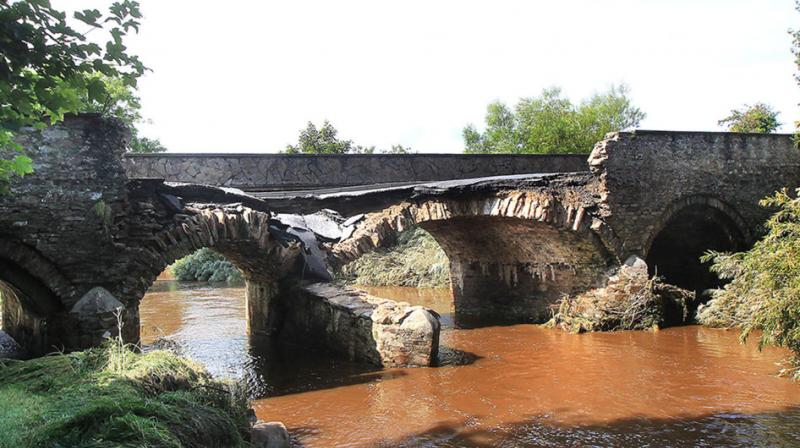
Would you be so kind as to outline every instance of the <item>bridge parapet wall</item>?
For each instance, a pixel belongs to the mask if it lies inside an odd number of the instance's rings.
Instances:
[[[758,228],[770,212],[757,204],[760,199],[784,187],[794,188],[800,185],[800,151],[796,148],[790,135],[768,134],[745,134],[710,132],[637,131],[613,133],[596,145],[589,159],[591,170],[600,177],[604,192],[601,202],[606,221],[623,244],[619,256],[624,260],[628,255],[635,254],[645,257],[654,238],[672,216],[686,206],[701,205],[721,211],[740,227],[741,232],[751,243]]]
[[[391,183],[423,182],[484,177],[501,175],[588,171],[585,154],[552,155],[506,155],[502,154],[482,155],[451,154],[301,155],[271,154],[151,154],[147,155],[126,155],[124,162],[129,178],[157,178],[172,182],[185,182],[237,188],[250,191],[295,190]]]

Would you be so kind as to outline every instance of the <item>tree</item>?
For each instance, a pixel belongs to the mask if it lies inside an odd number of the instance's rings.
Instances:
[[[466,153],[589,153],[596,142],[602,139],[606,133],[637,126],[646,114],[633,105],[628,95],[630,90],[624,85],[610,87],[607,91],[593,96],[576,105],[563,95],[561,89],[556,87],[545,89],[539,97],[521,98],[513,110],[499,101],[488,105],[485,118],[486,128],[482,133],[472,125],[466,126],[462,132]]]
[[[338,131],[331,125],[329,121],[325,120],[319,129],[311,122],[308,123],[305,129],[301,130],[296,145],[288,145],[283,153],[290,154],[372,154],[376,152],[375,146],[366,147],[354,144],[352,140],[346,140],[337,138]],[[377,153],[392,154],[407,154],[412,153],[411,148],[400,145],[394,145],[388,150],[378,150]]]
[[[166,147],[158,140],[139,136],[136,125],[145,122],[140,112],[141,106],[140,99],[133,88],[125,84],[121,78],[110,78],[99,73],[94,73],[87,76],[100,80],[104,84],[106,93],[105,97],[100,99],[91,99],[85,94],[81,99],[83,104],[81,112],[93,112],[115,117],[119,119],[128,126],[131,132],[131,140],[128,148],[131,153],[158,153],[167,151]]]
[[[386,154],[412,154],[415,152],[409,147],[405,147],[401,145],[397,144],[396,145],[392,145],[390,149],[386,150],[379,150],[379,153]]]
[[[96,9],[77,10],[69,21],[65,12],[54,9],[48,0],[0,1],[0,46],[2,53],[0,60],[0,190],[6,191],[11,178],[32,172],[32,160],[24,155],[24,148],[14,141],[15,134],[23,127],[41,128],[62,121],[65,114],[83,111],[84,104],[82,98],[100,102],[108,95],[105,84],[99,79],[88,75],[99,73],[111,78],[119,78],[124,85],[135,88],[137,80],[147,69],[136,56],[128,54],[123,40],[131,30],[138,31],[140,15],[138,1],[125,0],[112,3],[105,15]],[[85,37],[89,31],[94,31],[95,41],[105,42],[103,47]],[[78,23],[89,28],[84,33],[72,27]]]
[[[745,105],[741,110],[734,109],[728,117],[718,121],[719,126],[727,126],[727,129],[732,132],[749,133],[770,133],[774,132],[779,128],[781,124],[777,119],[779,112],[773,110],[771,106],[763,103],[757,103],[752,106]]]

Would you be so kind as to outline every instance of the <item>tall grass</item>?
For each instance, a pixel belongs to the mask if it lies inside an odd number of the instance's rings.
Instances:
[[[145,354],[134,353],[130,348],[113,341],[105,347],[67,354],[58,354],[26,361],[5,361],[0,367],[0,447],[16,448],[39,447],[166,447],[247,446],[247,400],[241,390],[214,379],[198,364],[165,351],[155,351]]]
[[[402,232],[398,235],[397,244],[390,248],[369,253],[343,267],[339,275],[346,283],[374,286],[448,287],[450,282],[449,273],[449,262],[447,256],[432,236],[419,227]]]

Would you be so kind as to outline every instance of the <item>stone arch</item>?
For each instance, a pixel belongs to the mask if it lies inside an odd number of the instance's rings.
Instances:
[[[137,333],[129,338],[138,340],[138,303],[146,291],[164,269],[178,259],[206,247],[223,255],[244,273],[247,285],[248,330],[254,333],[269,332],[271,324],[270,312],[275,305],[273,299],[278,293],[280,282],[298,269],[301,262],[301,249],[297,243],[279,242],[270,232],[270,214],[239,205],[226,205],[189,203],[184,206],[180,213],[173,215],[170,223],[141,242],[134,265],[139,266],[139,274],[130,276],[123,290],[128,309],[134,312],[129,325],[136,327]]]
[[[752,240],[752,236],[741,215],[730,205],[716,197],[705,195],[691,195],[673,202],[662,214],[647,241],[645,256],[650,274],[662,276],[665,281],[692,291],[701,292],[705,289],[720,286],[720,280],[708,269],[710,265],[700,262],[700,256],[708,250],[725,251],[737,251],[745,249]]]
[[[36,355],[43,354],[63,346],[66,329],[64,315],[68,306],[60,298],[72,296],[74,292],[71,283],[65,279],[54,265],[34,249],[27,245],[9,240],[0,240],[0,291],[3,295],[2,312],[2,329],[18,342],[29,354]]]
[[[350,237],[331,247],[332,266],[340,267],[367,252],[391,243],[402,229],[417,225],[431,233],[449,257],[457,323],[468,326],[481,324],[483,320],[517,322],[522,321],[539,322],[549,319],[552,306],[565,294],[572,294],[603,285],[609,268],[618,262],[608,243],[598,231],[605,224],[595,216],[590,202],[576,190],[566,188],[558,190],[506,191],[489,196],[427,197],[402,202],[379,212],[368,214]]]

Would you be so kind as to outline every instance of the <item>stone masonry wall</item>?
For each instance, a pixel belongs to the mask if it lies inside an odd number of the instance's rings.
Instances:
[[[253,191],[307,189],[387,183],[446,180],[518,174],[587,171],[586,155],[468,155],[462,154],[362,155],[295,155],[273,154],[155,154],[151,155],[126,155],[124,162],[130,178],[159,178],[174,182],[196,183],[238,188]]]
[[[284,297],[284,309],[278,334],[283,338],[289,340],[303,341],[324,347],[354,361],[364,362],[383,367],[408,367],[433,365],[436,361],[438,352],[440,325],[437,315],[429,309],[371,296],[364,292],[352,288],[320,283],[297,287],[291,294]]]
[[[128,131],[118,122],[89,115],[68,118],[63,124],[38,131],[24,129],[18,139],[34,162],[35,173],[12,182],[9,194],[0,196],[0,260],[9,266],[9,273],[1,279],[24,293],[19,297],[29,299],[30,303],[22,303],[26,313],[36,317],[41,322],[35,333],[40,340],[36,346],[50,349],[54,346],[79,345],[84,323],[69,311],[80,299],[96,286],[112,287],[126,274],[125,259],[119,257],[119,248],[113,236],[124,231],[124,210],[126,206],[126,178],[120,160],[129,136]],[[24,320],[19,320],[20,326],[6,325],[9,334],[32,334],[30,328],[24,328]],[[26,293],[28,289],[48,292]]]
[[[772,135],[695,132],[635,131],[610,134],[607,139],[597,144],[589,159],[592,171],[599,176],[605,192],[602,198],[604,218],[621,243],[619,258],[625,260],[628,255],[635,254],[645,258],[653,239],[672,215],[687,205],[700,204],[714,208],[726,214],[741,227],[740,231],[751,240],[755,236],[754,232],[770,212],[757,204],[760,199],[784,187],[795,188],[800,186],[800,153],[789,135]]]

